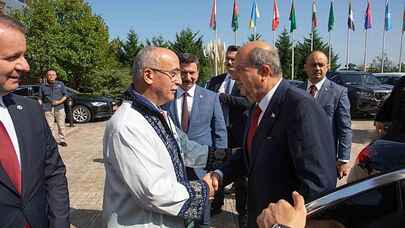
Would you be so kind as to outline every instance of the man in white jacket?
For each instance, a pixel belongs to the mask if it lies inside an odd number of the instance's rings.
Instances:
[[[130,89],[131,101],[125,101],[109,121],[106,128],[103,143],[106,174],[103,208],[103,223],[105,227],[113,228],[126,227],[186,227],[196,220],[201,220],[209,197],[213,194],[204,180],[189,181],[185,172],[185,164],[195,167],[205,167],[211,153],[207,153],[208,147],[198,145],[188,141],[183,132],[177,130],[169,116],[159,107],[174,98],[177,87],[181,82],[179,64],[179,60],[175,53],[167,49],[152,47],[145,47],[135,58],[133,68],[133,83]]]

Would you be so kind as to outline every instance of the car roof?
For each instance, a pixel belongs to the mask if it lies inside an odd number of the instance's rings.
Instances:
[[[377,175],[371,176],[369,178],[341,186],[334,191],[319,198],[305,205],[307,209],[309,215],[313,214],[320,210],[337,204],[342,201],[358,194],[377,187],[402,180],[405,180],[405,168],[401,168],[390,172],[382,173]]]
[[[378,77],[386,76],[395,77],[400,77],[405,76],[405,73],[397,72],[390,72],[386,73],[374,73],[372,74]]]

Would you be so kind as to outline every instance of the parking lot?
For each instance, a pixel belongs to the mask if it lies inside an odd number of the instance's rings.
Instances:
[[[102,138],[106,121],[100,121],[78,125],[73,128],[67,128],[68,132],[67,137],[69,146],[64,148],[60,148],[61,154],[67,168],[67,176],[69,185],[71,212],[71,227],[80,228],[97,228],[101,227],[101,214],[105,171],[104,170],[102,154]],[[359,151],[375,136],[371,120],[356,120],[352,122],[353,134],[352,158],[356,157]],[[213,227],[238,227],[234,201],[230,195],[226,200],[223,213],[213,218]],[[340,180],[339,185],[344,184],[346,180]]]

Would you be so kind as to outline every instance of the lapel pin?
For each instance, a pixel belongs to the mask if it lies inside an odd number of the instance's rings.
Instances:
[[[16,108],[18,110],[23,110],[23,106],[21,105],[17,105]]]
[[[273,113],[271,113],[271,117],[274,118],[275,118],[275,114]]]
[[[203,98],[203,95],[200,95],[200,98]]]

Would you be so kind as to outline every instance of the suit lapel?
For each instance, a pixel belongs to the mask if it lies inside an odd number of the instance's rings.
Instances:
[[[189,129],[193,128],[192,127],[192,123],[195,123],[197,118],[198,118],[200,110],[199,112],[199,110],[201,99],[205,98],[204,97],[199,87],[197,86],[196,86],[193,99],[192,105],[192,109],[190,114],[189,123]],[[200,114],[201,116],[201,113]]]
[[[249,165],[249,174],[253,170],[256,160],[260,153],[264,152],[262,148],[260,148],[263,143],[263,140],[267,139],[271,139],[271,134],[268,132],[271,132],[279,116],[281,102],[287,90],[289,85],[287,81],[283,80],[278,87],[270,101],[270,102],[264,113],[259,125],[254,136],[252,144],[252,153]],[[267,152],[269,151],[264,151]]]
[[[30,153],[27,153],[27,150],[24,138],[25,138],[23,126],[26,120],[24,108],[23,104],[16,103],[15,98],[14,100],[14,95],[11,94],[4,97],[4,102],[8,110],[13,122],[17,137],[19,146],[21,163],[21,175],[22,185],[21,189],[22,193],[20,194],[24,195],[28,185],[29,185],[28,181],[31,179],[26,177],[31,173],[28,171],[29,167],[29,161],[32,159]]]
[[[177,101],[179,93],[179,89],[178,91],[177,89],[175,98],[171,103],[170,101],[169,108],[169,113],[171,113],[173,114],[172,118],[175,122],[175,125],[179,127],[180,129],[181,127],[181,120],[179,120],[177,106]]]
[[[317,95],[316,100],[320,105],[324,105],[328,94],[329,93],[331,84],[329,80],[327,79],[326,79]]]

